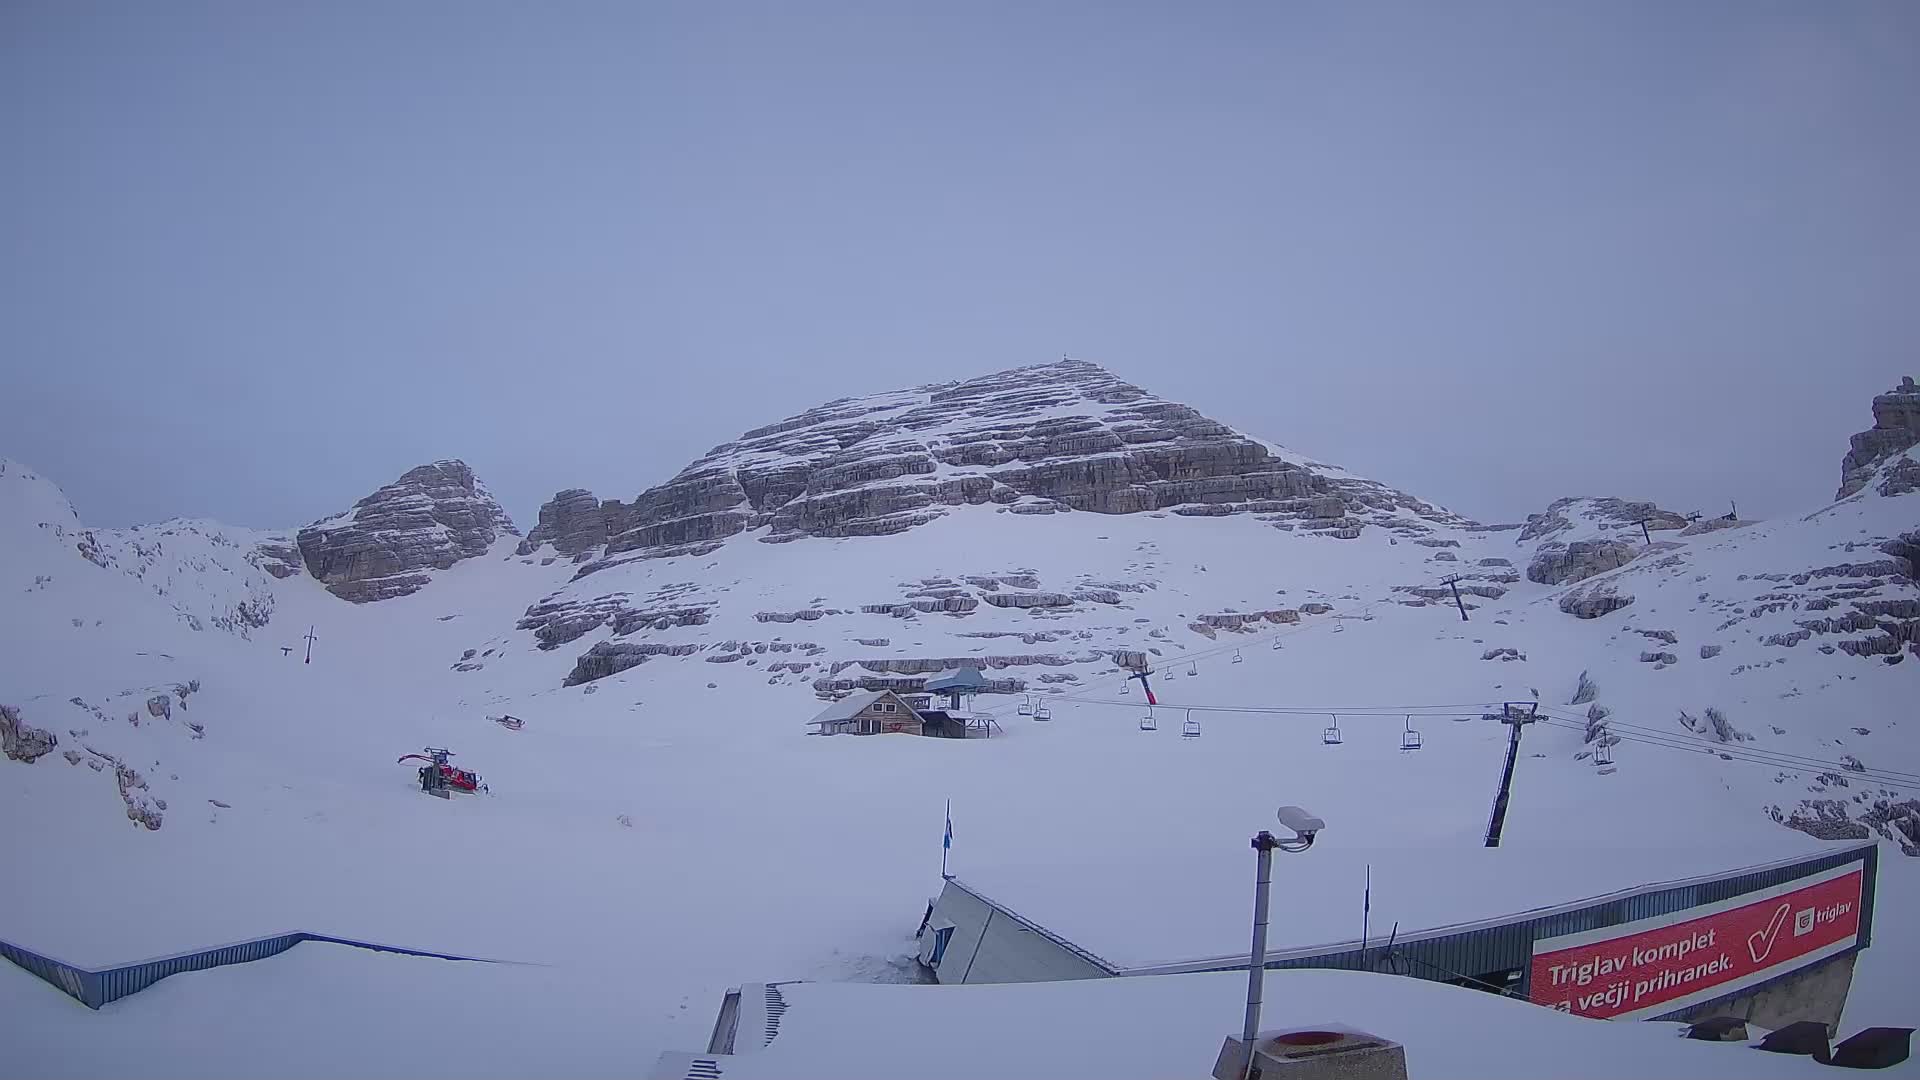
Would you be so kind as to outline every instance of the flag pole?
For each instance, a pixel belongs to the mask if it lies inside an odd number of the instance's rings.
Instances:
[[[950,850],[952,837],[951,820],[951,802],[950,798],[946,800],[945,821],[945,830],[943,836],[942,865],[942,874],[943,880],[949,879],[948,869],[948,857]]]

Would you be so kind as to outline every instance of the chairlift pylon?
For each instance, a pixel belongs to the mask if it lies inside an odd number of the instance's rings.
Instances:
[[[1338,725],[1337,713],[1332,718],[1332,723],[1323,730],[1323,743],[1327,745],[1340,745],[1343,741],[1343,735]]]
[[[1200,738],[1201,730],[1199,722],[1192,718],[1191,710],[1188,710],[1183,724],[1182,733],[1183,738]]]
[[[1404,730],[1400,749],[1404,752],[1421,750],[1423,745],[1421,733],[1411,727],[1411,715],[1409,714],[1406,720],[1406,726]]]

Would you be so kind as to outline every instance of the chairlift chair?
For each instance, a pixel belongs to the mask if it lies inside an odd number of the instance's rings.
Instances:
[[[1280,651],[1283,647],[1281,637],[1276,636],[1272,639],[1271,648],[1274,651]]]
[[[1407,718],[1400,749],[1404,751],[1417,751],[1422,749],[1422,735],[1411,726],[1411,718],[1410,714]]]
[[[1594,759],[1596,766],[1608,766],[1614,764],[1610,743],[1602,739],[1596,749]]]
[[[1051,718],[1051,709],[1047,704],[1041,703],[1036,706],[1032,715],[1034,720],[1039,721],[1049,721]]]
[[[1187,674],[1190,676],[1197,676],[1197,661],[1193,662],[1190,662],[1189,670]]]
[[[1201,733],[1200,722],[1193,719],[1189,710],[1183,724],[1182,734],[1183,738],[1198,738]]]
[[[1334,615],[1334,633],[1344,632],[1344,616]]]
[[[1017,714],[1024,716],[1032,716],[1035,712],[1031,697],[1029,695],[1017,708]]]
[[[1323,743],[1327,745],[1340,745],[1343,741],[1343,735],[1338,724],[1337,715],[1333,715],[1332,724],[1323,730]]]
[[[1232,659],[1232,663],[1239,664],[1243,662],[1243,658],[1239,649],[1235,649]]]
[[[1126,695],[1130,694],[1131,682],[1130,680],[1123,680],[1122,688],[1120,692],[1122,695]]]
[[[1157,730],[1157,720],[1150,706],[1148,710],[1139,722],[1139,729],[1142,731],[1153,731]]]

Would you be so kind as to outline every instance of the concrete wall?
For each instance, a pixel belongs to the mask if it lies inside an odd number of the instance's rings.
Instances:
[[[1769,1029],[1782,1027],[1791,1022],[1809,1020],[1827,1024],[1830,1034],[1837,1029],[1849,990],[1858,953],[1848,953],[1793,972],[1764,986],[1729,999],[1696,1006],[1662,1018],[1693,1021],[1712,1016],[1734,1016]]]

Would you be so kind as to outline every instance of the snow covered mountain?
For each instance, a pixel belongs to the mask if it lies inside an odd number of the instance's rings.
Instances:
[[[1462,519],[1398,491],[1319,465],[1233,431],[1184,405],[1158,399],[1086,361],[1069,359],[968,380],[830,402],[720,445],[667,481],[628,502],[596,500],[584,489],[567,489],[545,506],[521,553],[547,545],[574,557],[596,549],[649,557],[706,554],[728,536],[756,529],[762,542],[891,534],[927,524],[962,506],[991,505],[1015,514],[1048,514],[1070,510],[1125,513],[1170,509],[1194,515],[1254,513],[1289,530],[1301,524],[1320,532],[1349,535],[1369,522],[1420,528],[1419,519],[1456,523]]]
[[[1507,844],[1782,843],[1797,836],[1876,836],[1920,854],[1920,738],[1907,703],[1920,699],[1920,459],[1910,413],[1875,401],[1876,433],[1847,457],[1851,492],[1798,518],[1706,520],[1612,497],[1559,500],[1523,523],[1491,526],[1228,428],[1079,361],[826,404],[745,434],[628,501],[561,490],[524,538],[466,465],[437,461],[300,531],[267,533],[190,521],[119,531],[86,528],[56,485],[0,460],[0,639],[1,789],[28,820],[0,835],[6,931],[76,961],[122,960],[302,925],[472,954],[543,960],[622,989],[639,1053],[689,1041],[684,999],[747,977],[886,976],[911,939],[949,797],[964,853],[1044,860],[1048,846],[1123,827],[1140,859],[1264,822],[1281,787],[1357,846],[1478,844],[1507,734],[1487,717],[1511,701],[1540,709],[1515,786]],[[826,700],[860,687],[911,690],[962,665],[983,669],[1003,739],[808,739],[803,723]],[[453,747],[494,793],[450,806],[421,796],[395,757],[426,745]],[[1152,729],[1133,673],[1145,668],[1161,704]],[[769,907],[808,912],[805,927],[766,927]],[[1050,704],[1045,723],[1016,709],[1029,698]],[[1405,730],[1426,736],[1418,755],[1400,752]]]
[[[298,532],[299,552],[311,574],[343,600],[363,602],[407,595],[430,582],[429,570],[447,570],[458,561],[483,555],[498,536],[519,534],[508,515],[463,461],[445,460],[414,468],[338,515],[309,525]]]

